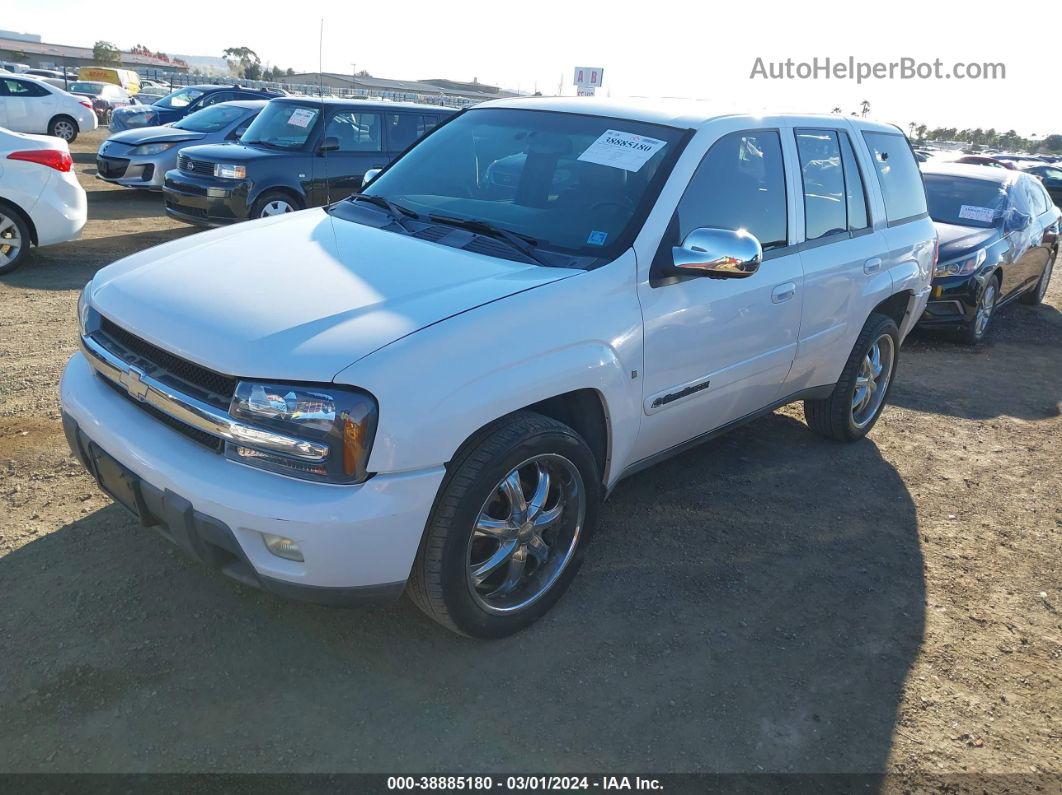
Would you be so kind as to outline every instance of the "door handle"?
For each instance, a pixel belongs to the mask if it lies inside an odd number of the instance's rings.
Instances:
[[[782,303],[791,299],[795,295],[796,289],[795,283],[790,282],[777,286],[773,289],[771,299],[774,304]]]
[[[863,267],[864,273],[869,275],[876,273],[880,270],[882,263],[881,259],[876,257],[867,260]]]

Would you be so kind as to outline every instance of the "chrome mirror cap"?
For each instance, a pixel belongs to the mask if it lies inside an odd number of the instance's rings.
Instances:
[[[363,187],[367,186],[382,170],[382,168],[372,168],[367,170],[363,177],[362,186]]]
[[[679,247],[673,247],[673,263],[677,274],[706,276],[717,278],[742,278],[750,276],[757,271],[762,260],[762,247],[757,238],[744,230],[732,230],[703,227],[692,230]]]

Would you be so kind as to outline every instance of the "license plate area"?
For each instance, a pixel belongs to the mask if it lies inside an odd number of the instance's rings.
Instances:
[[[128,510],[138,519],[142,519],[141,500],[138,489],[139,478],[95,444],[90,441],[87,446],[98,484],[103,491]]]

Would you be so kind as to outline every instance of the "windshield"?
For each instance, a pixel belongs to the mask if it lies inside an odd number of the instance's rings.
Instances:
[[[244,117],[247,109],[229,105],[219,104],[195,112],[172,124],[172,127],[184,130],[203,133],[219,132],[238,120]]]
[[[983,228],[993,228],[1006,208],[1006,189],[1000,182],[928,174],[924,176],[930,216],[936,222]]]
[[[187,88],[171,93],[154,103],[157,106],[166,109],[178,109],[186,107],[203,95],[204,92],[196,89]]]
[[[300,149],[308,138],[320,113],[320,108],[292,103],[270,102],[252,123],[241,138],[241,143],[290,150]]]
[[[543,247],[585,256],[613,257],[630,244],[662,184],[683,136],[683,130],[642,122],[568,113],[512,109],[470,110],[431,133],[367,187],[364,194],[383,197],[419,213],[484,222],[528,238]]]
[[[79,81],[70,84],[68,91],[71,93],[95,94],[99,94],[105,84],[100,82],[90,82]]]

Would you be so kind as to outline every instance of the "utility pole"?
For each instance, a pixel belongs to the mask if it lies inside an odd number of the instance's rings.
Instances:
[[[356,63],[352,62],[350,64],[352,71],[352,85],[351,96],[354,97],[355,96],[357,75]]]

